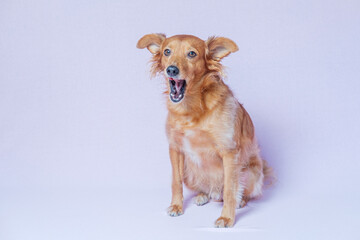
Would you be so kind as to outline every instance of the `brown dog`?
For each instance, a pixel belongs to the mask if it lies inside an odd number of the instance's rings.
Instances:
[[[211,199],[224,202],[221,215],[215,222],[215,227],[229,227],[234,225],[236,207],[244,207],[248,200],[261,195],[264,176],[270,170],[260,156],[257,142],[254,133],[254,127],[249,115],[241,104],[236,100],[228,86],[222,80],[222,67],[220,60],[231,53],[237,51],[238,47],[232,40],[221,37],[210,37],[206,42],[192,35],[178,35],[168,38],[163,34],[149,34],[142,37],[138,42],[137,47],[142,49],[146,47],[153,55],[151,74],[164,73],[168,87],[166,93],[168,97],[167,106],[169,111],[166,125],[172,169],[172,200],[168,212],[170,216],[177,216],[183,214],[183,183],[192,190],[198,192],[195,201],[197,205],[203,205]]]

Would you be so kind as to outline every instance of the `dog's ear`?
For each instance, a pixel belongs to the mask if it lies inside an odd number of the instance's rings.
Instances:
[[[231,40],[227,38],[221,37],[215,37],[213,36],[208,38],[206,42],[207,48],[207,55],[209,55],[212,59],[216,61],[220,61],[223,57],[225,57],[231,53],[234,52],[238,51],[238,46]]]
[[[142,49],[146,47],[152,54],[156,54],[159,52],[162,42],[166,39],[166,35],[164,34],[158,33],[156,34],[148,34],[142,37],[137,43],[137,48],[138,48]]]

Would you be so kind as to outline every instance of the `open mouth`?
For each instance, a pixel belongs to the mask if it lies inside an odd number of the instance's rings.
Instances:
[[[185,91],[186,85],[186,81],[184,80],[169,78],[170,92],[170,97],[171,101],[175,103],[179,102],[183,99]]]

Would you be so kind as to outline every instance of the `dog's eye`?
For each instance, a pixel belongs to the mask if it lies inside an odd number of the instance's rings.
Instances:
[[[193,51],[191,51],[188,53],[188,57],[193,58],[198,55]]]
[[[171,52],[169,49],[165,49],[164,51],[164,55],[167,56],[169,56]]]

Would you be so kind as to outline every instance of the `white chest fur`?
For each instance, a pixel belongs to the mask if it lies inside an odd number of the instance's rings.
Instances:
[[[194,148],[191,144],[190,138],[193,137],[194,132],[190,130],[186,130],[183,139],[183,150],[187,159],[191,160],[193,162],[197,165],[200,166],[201,164],[201,157],[199,153],[198,154],[199,149]]]

